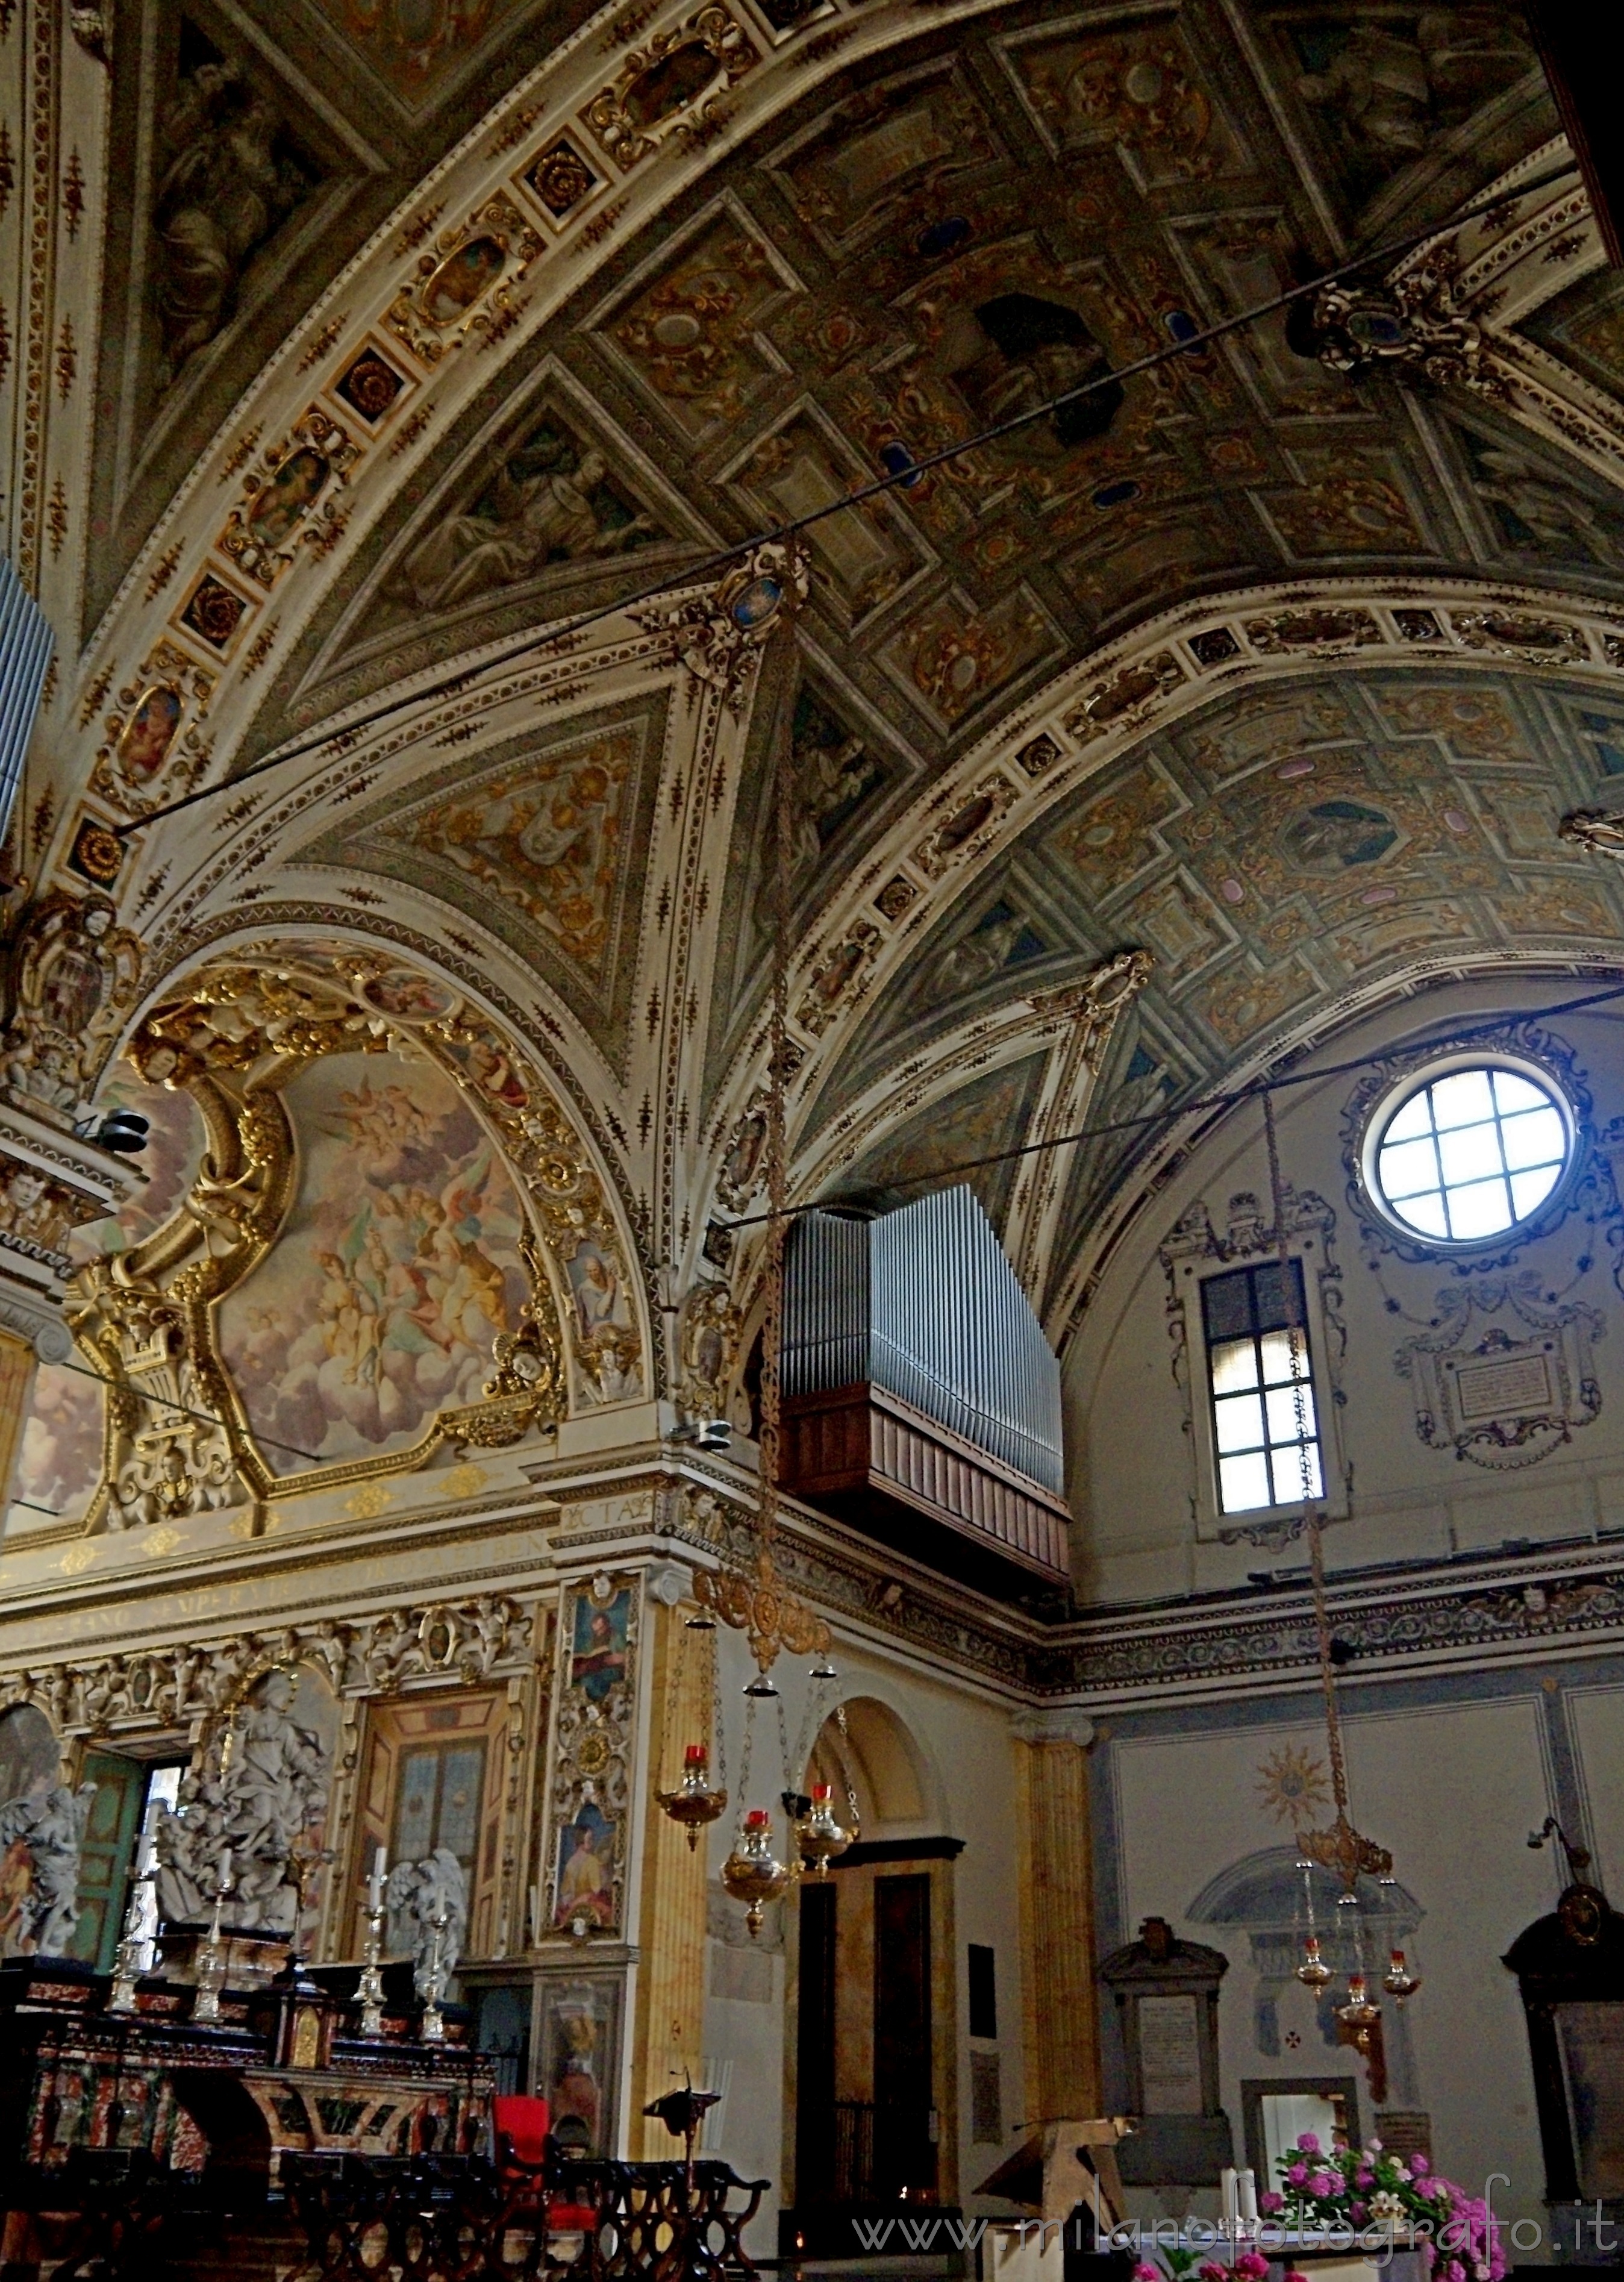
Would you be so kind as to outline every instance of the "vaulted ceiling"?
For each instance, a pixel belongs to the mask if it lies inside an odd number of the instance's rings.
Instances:
[[[58,656],[19,818],[19,864],[42,887],[105,876],[86,840],[294,747],[276,771],[131,832],[107,881],[158,984],[206,949],[346,929],[483,990],[572,1097],[649,1259],[698,1272],[707,1229],[755,1193],[767,943],[765,785],[780,749],[793,769],[796,1183],[871,1192],[1063,1129],[1107,1099],[1116,1119],[1177,1102],[1420,979],[1506,965],[1617,966],[1624,945],[1620,887],[1555,827],[1624,769],[1624,277],[1610,269],[1518,10],[1221,1],[1079,10],[893,0],[635,0],[618,12],[507,0],[144,0],[104,35],[24,0],[0,12],[11,120],[0,237],[10,548],[57,625]],[[886,470],[897,487],[815,524],[794,661],[725,689],[693,671],[689,632],[719,547],[839,501]],[[1131,1196],[1138,1148],[1123,1137],[977,1177],[1053,1328],[1072,1318],[1084,1254]],[[1202,344],[1205,330],[1369,248],[1403,319],[1380,352],[1323,356],[1281,310]],[[1154,365],[930,470],[916,463],[1094,376]]]

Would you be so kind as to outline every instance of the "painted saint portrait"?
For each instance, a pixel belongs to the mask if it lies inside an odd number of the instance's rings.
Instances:
[[[442,986],[410,969],[394,969],[368,981],[362,987],[361,996],[379,1012],[397,1020],[412,1022],[426,1022],[444,1019],[455,1003],[451,993]]]
[[[276,547],[287,539],[324,489],[331,470],[325,454],[307,446],[284,460],[256,495],[247,518],[247,529],[263,546]]]
[[[157,683],[145,689],[120,738],[116,756],[118,766],[127,780],[138,783],[149,782],[162,767],[182,718],[183,704],[179,692],[169,683]]]
[[[442,261],[423,289],[422,305],[425,314],[435,325],[447,326],[472,307],[501,276],[507,260],[506,252],[496,238],[487,235],[470,240]]]
[[[504,449],[462,512],[439,516],[391,578],[388,596],[415,611],[447,609],[485,594],[522,584],[552,563],[591,560],[648,543],[656,534],[654,523],[611,473],[606,455],[548,417]]]
[[[1282,853],[1303,871],[1326,875],[1376,863],[1395,847],[1400,834],[1390,816],[1370,803],[1348,798],[1334,798],[1319,803],[1295,817],[1282,830],[1279,842]]]
[[[631,1591],[624,1587],[601,1605],[583,1590],[576,1599],[571,1637],[571,1686],[579,1687],[590,1703],[602,1705],[612,1689],[626,1680]]]
[[[514,1326],[528,1288],[518,1250],[523,1211],[493,1148],[447,1079],[431,1064],[396,1056],[330,1057],[300,1073],[285,1097],[300,1146],[300,1191],[277,1246],[221,1309],[221,1347],[256,1431],[272,1443],[313,1453],[322,1462],[399,1446],[425,1432],[438,1410],[480,1401],[497,1334]],[[286,1448],[271,1448],[272,1463],[288,1463]]]
[[[602,2153],[611,2142],[614,2126],[612,2106],[619,1996],[618,1984],[607,1976],[573,1982],[547,1983],[542,2000],[541,2061],[539,2089],[548,2102],[554,2131],[569,2123],[577,2129],[560,2136],[576,2138],[585,2153]]]
[[[616,1827],[594,1801],[584,1802],[574,1820],[559,1832],[554,1927],[566,1929],[582,1919],[603,1929],[614,1925],[616,1914],[613,1882]]]

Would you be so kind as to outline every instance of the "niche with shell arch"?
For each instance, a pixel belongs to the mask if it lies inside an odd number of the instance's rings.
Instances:
[[[849,1698],[827,1718],[812,1747],[804,1781],[831,1783],[837,1819],[848,1804],[848,1785],[856,1797],[862,1840],[923,1835],[943,1827],[942,1794],[936,1771],[911,1728],[892,1707],[877,1697],[865,1695]]]

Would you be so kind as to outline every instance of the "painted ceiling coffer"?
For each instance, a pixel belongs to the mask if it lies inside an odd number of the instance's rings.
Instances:
[[[795,1221],[788,1241],[783,1363],[785,1486],[923,1560],[997,1590],[1010,1587],[1010,1567],[1058,1582],[1067,1572],[1059,1369],[1053,1353],[979,1201],[962,1185],[940,1191],[872,1221],[815,1211]]]

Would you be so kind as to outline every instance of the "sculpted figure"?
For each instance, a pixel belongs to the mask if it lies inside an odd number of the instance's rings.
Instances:
[[[14,951],[10,1008],[1,1065],[9,1090],[59,1112],[74,1112],[93,1084],[106,1042],[135,996],[140,972],[140,947],[134,935],[117,926],[114,906],[106,897],[93,894],[82,900],[56,892],[43,900],[25,923]]]
[[[299,170],[277,152],[284,123],[270,100],[245,85],[236,65],[206,61],[183,82],[159,129],[167,161],[159,183],[153,220],[163,252],[159,309],[169,377],[219,332],[230,313],[236,289],[250,260],[309,187]]]
[[[1467,113],[1530,64],[1529,43],[1509,12],[1485,6],[1424,9],[1416,19],[1413,35],[1384,21],[1364,19],[1353,23],[1347,41],[1323,71],[1302,75],[1296,84],[1304,99],[1334,117],[1353,152],[1395,165],[1419,154],[1440,130]]]
[[[618,524],[609,521],[593,497],[609,472],[602,454],[587,449],[574,470],[515,477],[519,454],[501,463],[487,493],[488,511],[462,515],[439,526],[405,560],[397,589],[418,610],[445,610],[481,594],[529,579],[551,560],[581,560],[619,551],[653,532],[652,519],[644,513]]]
[[[177,1813],[165,1817],[157,1829],[159,1916],[167,1922],[199,1922],[212,1911],[224,1851],[229,1849],[233,1890],[222,1911],[222,1924],[248,1929],[291,1932],[297,1913],[297,1894],[289,1874],[296,1843],[324,1811],[329,1776],[328,1754],[319,1736],[291,1718],[296,1683],[287,1672],[276,1668],[256,1681],[213,1767],[187,1779]]]
[[[466,1881],[461,1864],[451,1851],[441,1845],[420,1862],[398,1864],[389,1874],[385,1892],[391,1949],[406,1949],[413,1958],[415,1985],[420,2000],[441,1997],[466,1940],[468,1910]],[[436,1960],[435,1920],[443,1913],[447,1921],[440,1933]]]
[[[21,1842],[32,1859],[32,1880],[20,1908],[20,1946],[42,1956],[62,1956],[80,1917],[77,1899],[82,1843],[97,1785],[87,1781],[76,1793],[59,1784],[41,1795],[26,1796],[0,1807],[0,1850]]]

